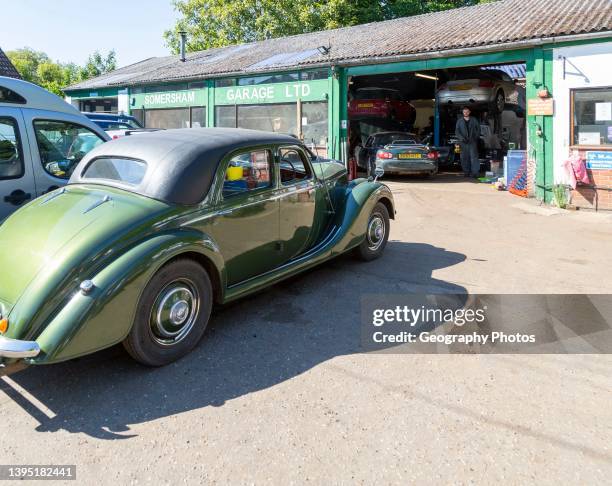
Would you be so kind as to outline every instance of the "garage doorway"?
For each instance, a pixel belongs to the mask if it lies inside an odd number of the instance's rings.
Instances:
[[[527,144],[525,116],[526,101],[525,92],[526,63],[518,62],[510,64],[482,65],[459,68],[353,76],[348,78],[349,157],[355,157],[359,172],[366,173],[374,167],[377,152],[395,139],[411,140],[436,152],[439,169],[439,175],[460,173],[460,149],[455,136],[455,126],[464,105],[469,106],[473,115],[480,123],[480,136],[478,144],[478,155],[483,176],[494,170],[496,175],[501,175],[503,158],[511,150],[525,150]],[[384,134],[394,134],[390,138]]]

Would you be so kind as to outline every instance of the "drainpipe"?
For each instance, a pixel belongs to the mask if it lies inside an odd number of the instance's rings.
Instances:
[[[179,32],[180,38],[180,60],[185,63],[186,57],[185,49],[186,43],[186,33],[185,31],[181,31]]]

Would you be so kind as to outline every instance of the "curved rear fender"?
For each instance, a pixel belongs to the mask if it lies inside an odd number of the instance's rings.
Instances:
[[[41,349],[41,354],[29,362],[36,364],[46,364],[70,359],[109,347],[122,341],[129,332],[135,317],[137,305],[143,290],[150,279],[160,267],[172,259],[185,253],[196,253],[209,260],[219,273],[218,280],[221,284],[222,290],[225,286],[225,272],[224,263],[218,248],[213,240],[198,231],[179,231],[157,235],[143,242],[121,255],[91,278],[95,286],[93,291],[86,295],[76,290],[74,295],[45,328],[36,340]]]
[[[389,216],[393,219],[395,213],[393,196],[389,188],[382,183],[370,181],[360,181],[358,184],[352,185],[347,189],[346,200],[343,213],[339,222],[339,236],[332,248],[332,254],[339,254],[357,246],[364,240],[369,216],[373,208],[379,201],[383,203],[389,211]]]

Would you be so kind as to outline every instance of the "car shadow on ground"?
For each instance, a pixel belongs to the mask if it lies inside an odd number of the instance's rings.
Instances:
[[[438,184],[458,183],[469,184],[479,183],[481,182],[471,177],[464,177],[463,173],[459,172],[440,172],[434,176],[422,175],[397,175],[393,174],[385,175],[381,180],[382,183],[391,181],[408,183],[413,182],[417,183],[422,182]]]
[[[426,244],[390,241],[384,256],[375,262],[361,263],[348,256],[341,256],[301,275],[232,304],[216,309],[204,339],[193,352],[181,360],[166,367],[154,369],[138,365],[118,346],[86,357],[55,365],[29,368],[0,382],[0,388],[38,421],[37,431],[48,432],[63,430],[74,433],[84,433],[100,439],[128,439],[134,435],[129,426],[208,406],[222,406],[229,400],[282,383],[333,357],[361,352],[360,335],[360,295],[372,293],[467,293],[465,288],[433,278],[432,272],[465,261],[465,255]]]

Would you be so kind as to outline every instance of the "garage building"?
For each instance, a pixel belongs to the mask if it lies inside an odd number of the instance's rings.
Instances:
[[[530,193],[550,203],[556,184],[567,182],[567,159],[574,150],[589,160],[591,183],[575,188],[576,199],[581,206],[612,209],[610,194],[612,167],[608,168],[608,155],[612,153],[612,117],[608,117],[612,88],[612,8],[609,0],[533,0],[502,0],[482,5],[350,27],[159,58],[151,58],[66,88],[67,99],[83,111],[126,112],[139,118],[149,127],[231,126],[295,133],[316,151],[347,162],[358,146],[366,145],[368,133],[386,129],[384,120],[401,123],[404,129],[424,135],[430,129],[432,144],[452,146],[450,137],[460,104],[445,102],[440,94],[446,89],[458,93],[466,88],[465,73],[478,70],[477,90],[493,89],[491,102],[475,104],[481,123],[490,127],[490,135],[508,149],[525,149]],[[351,103],[367,111],[370,94],[385,102],[408,102],[416,113],[402,115],[400,107],[383,115],[351,112]],[[501,86],[517,87],[514,102]],[[505,100],[496,110],[496,99],[501,89]],[[482,80],[486,71],[494,73]]]

